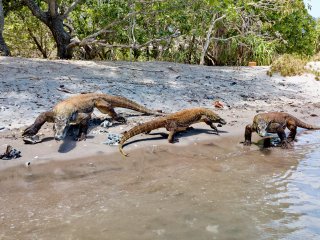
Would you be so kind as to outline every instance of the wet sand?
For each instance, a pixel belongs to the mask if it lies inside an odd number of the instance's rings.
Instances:
[[[281,218],[279,206],[266,206],[264,197],[277,192],[277,187],[268,182],[277,176],[283,176],[288,170],[297,168],[298,162],[294,157],[296,151],[284,150],[279,148],[263,149],[262,144],[248,148],[238,144],[242,137],[205,141],[197,141],[188,146],[164,145],[142,148],[130,151],[130,157],[124,157],[119,154],[103,155],[73,160],[57,161],[46,161],[26,167],[22,165],[8,168],[0,173],[2,239],[58,239],[153,239],[252,239],[260,236],[276,234],[278,229],[268,229],[264,226],[270,219]],[[291,219],[296,217],[300,214],[292,214]]]
[[[131,115],[127,116],[128,124],[115,123],[112,127],[104,128],[97,125],[93,125],[89,128],[89,132],[86,141],[82,141],[78,142],[73,140],[78,131],[77,127],[73,128],[65,139],[61,141],[54,140],[52,128],[54,124],[46,123],[38,133],[43,137],[42,143],[32,144],[25,144],[21,137],[21,132],[24,128],[0,131],[0,142],[1,152],[4,152],[7,144],[20,151],[21,151],[21,157],[16,159],[6,161],[4,160],[0,161],[0,169],[4,169],[14,166],[23,165],[29,161],[31,165],[44,163],[52,160],[61,161],[85,157],[89,158],[102,155],[119,154],[120,158],[125,156],[120,154],[118,145],[111,146],[103,144],[107,139],[107,134],[112,133],[119,134],[132,128],[141,118],[145,122],[156,118],[152,116]],[[168,131],[164,128],[154,130],[149,134],[140,134],[128,140],[123,146],[124,152],[129,153],[128,159],[132,157],[131,152],[137,149],[141,149],[141,151],[147,151],[156,147],[169,147],[173,149],[177,147],[187,147],[203,141],[210,141],[223,147],[224,139],[230,139],[234,145],[244,141],[244,133],[246,125],[252,123],[253,117],[257,114],[257,110],[252,109],[248,110],[236,110],[214,109],[216,113],[227,121],[227,125],[218,128],[220,136],[212,129],[204,123],[198,123],[191,126],[195,129],[178,133],[175,138],[180,142],[172,144],[168,142]],[[320,115],[319,108],[311,108],[307,111],[290,113],[307,123],[317,125],[320,121]],[[261,139],[256,133],[252,133],[252,141],[255,142]],[[317,117],[309,117],[314,113],[318,113]],[[251,149],[257,149],[256,145],[252,145]],[[99,134],[99,130],[108,132]],[[286,108],[292,111],[291,106]]]

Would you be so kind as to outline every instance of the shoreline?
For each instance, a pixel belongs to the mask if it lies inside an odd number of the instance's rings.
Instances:
[[[103,158],[128,161],[139,158],[139,153],[144,152],[152,152],[161,149],[171,149],[172,152],[178,152],[173,149],[189,148],[187,146],[210,144],[224,148],[231,153],[231,149],[237,149],[240,151],[255,151],[260,149],[255,143],[263,139],[255,133],[252,134],[252,140],[253,144],[248,148],[239,143],[244,141],[244,133],[246,125],[252,123],[253,118],[257,113],[254,111],[242,112],[243,116],[247,116],[251,121],[247,122],[246,118],[231,118],[227,116],[227,125],[218,128],[220,136],[212,129],[204,123],[199,123],[191,125],[194,129],[178,133],[175,138],[180,141],[173,144],[168,142],[168,131],[164,128],[154,130],[149,134],[142,133],[131,138],[124,143],[123,147],[124,153],[129,153],[128,157],[123,156],[119,151],[119,144],[110,146],[102,143],[107,140],[107,137],[109,133],[114,133],[118,134],[122,131],[131,129],[126,125],[120,124],[115,127],[111,127],[107,129],[108,133],[101,134],[92,134],[93,130],[97,132],[103,127],[96,126],[88,133],[87,140],[78,142],[73,140],[73,136],[68,136],[63,140],[59,142],[53,139],[53,131],[48,129],[54,125],[46,123],[42,132],[45,136],[41,143],[34,144],[25,144],[22,139],[20,133],[16,132],[17,139],[11,139],[3,137],[4,135],[9,136],[13,132],[8,130],[2,133],[2,138],[0,138],[0,145],[3,151],[5,150],[5,144],[9,144],[14,148],[21,151],[21,158],[0,161],[0,170],[18,166],[30,162],[31,166],[37,164],[43,164],[53,161],[67,161],[87,158],[90,161]],[[319,118],[313,117],[312,120],[306,123],[319,125]],[[295,116],[299,115],[298,118],[305,121],[306,116],[302,114],[296,114]],[[299,127],[297,133],[308,131]],[[194,152],[195,155],[201,154],[201,148],[198,152]],[[222,116],[222,110],[217,113]],[[277,136],[275,133],[270,136]],[[152,118],[147,116],[145,118]]]

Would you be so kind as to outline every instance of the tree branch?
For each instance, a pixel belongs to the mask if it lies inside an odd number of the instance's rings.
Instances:
[[[13,10],[17,7],[18,7],[23,4],[23,0],[19,0],[18,2],[14,3],[9,6],[7,6],[4,10],[3,8],[4,12],[4,16],[6,16],[9,12]]]
[[[24,0],[22,1],[26,4],[33,14],[35,16],[41,20],[43,22],[47,24],[48,22],[48,18],[45,12],[43,12],[33,0]]]
[[[222,41],[229,41],[231,39],[236,38],[241,36],[242,35],[238,35],[234,36],[224,39],[213,37],[212,37],[208,40]]]
[[[52,18],[56,17],[58,13],[57,14],[56,8],[57,10],[56,0],[49,0],[48,7],[48,11],[49,13]]]
[[[134,45],[130,45],[120,44],[112,45],[106,44],[105,45],[104,40],[95,40],[91,39],[91,40],[76,41],[72,41],[67,47],[67,49],[71,49],[77,46],[92,45],[97,45],[109,48],[118,48],[135,49],[139,50],[147,46],[152,43],[159,42],[165,40],[174,38],[179,36],[179,34],[177,30],[175,33],[169,36],[159,39],[153,39],[141,45],[136,42],[136,44]]]
[[[62,20],[67,18],[70,12],[79,4],[87,0],[77,0],[71,4],[61,17]]]
[[[201,55],[200,63],[198,64],[203,65],[204,63],[204,58],[210,42],[210,35],[211,37],[213,27],[215,23],[225,18],[226,16],[226,14],[225,14],[218,18],[215,18],[216,16],[215,12],[212,17],[212,20],[207,33],[205,45],[203,49],[203,51]]]

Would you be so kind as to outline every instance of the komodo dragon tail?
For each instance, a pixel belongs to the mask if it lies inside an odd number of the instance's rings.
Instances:
[[[296,126],[299,127],[307,129],[320,129],[320,126],[311,125],[306,123],[305,123],[297,118],[291,115],[290,117],[294,119],[296,123]]]
[[[125,108],[133,110],[149,115],[162,115],[161,111],[154,111],[140,105],[128,99],[122,97],[116,96],[112,96],[112,98],[106,100],[113,105],[112,106],[114,107],[118,107]]]
[[[125,141],[126,141],[132,137],[141,133],[148,132],[152,131],[152,130],[164,127],[166,122],[164,118],[162,117],[149,122],[144,123],[134,127],[124,134],[120,141],[119,148],[120,152],[125,156],[129,155],[127,154],[129,153],[124,153],[122,147]]]

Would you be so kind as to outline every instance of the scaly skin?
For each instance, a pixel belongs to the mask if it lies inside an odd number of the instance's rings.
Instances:
[[[175,142],[174,140],[174,136],[176,132],[183,131],[187,129],[191,125],[200,122],[204,122],[212,128],[216,130],[219,136],[219,132],[217,128],[213,123],[217,123],[226,124],[226,121],[221,118],[216,114],[209,109],[201,108],[193,108],[185,110],[167,116],[161,117],[152,121],[144,123],[140,125],[134,127],[124,134],[120,142],[119,147],[120,152],[126,156],[129,154],[124,153],[122,147],[125,141],[134,136],[138,134],[146,132],[147,133],[155,129],[162,128],[162,127],[166,128],[169,133],[168,141],[171,143]]]
[[[42,125],[46,122],[54,123],[54,136],[56,140],[61,140],[66,136],[70,123],[75,123],[80,125],[79,130],[78,140],[82,140],[86,138],[90,118],[94,108],[97,108],[101,112],[109,115],[114,119],[120,122],[125,122],[126,119],[118,116],[114,110],[114,107],[121,107],[137,111],[149,115],[153,114],[158,115],[162,113],[150,110],[134,102],[122,97],[121,97],[104,94],[91,93],[93,94],[84,94],[72,97],[61,102],[60,102],[54,107],[52,111],[48,111],[40,114],[35,121],[30,127],[26,128],[22,135],[25,136],[33,136],[39,131]]]
[[[280,146],[283,148],[288,148],[288,144],[293,141],[294,141],[296,134],[297,127],[308,129],[320,129],[320,126],[316,126],[307,124],[303,122],[297,118],[287,113],[275,112],[270,113],[265,113],[256,115],[253,120],[253,124],[247,125],[245,131],[245,139],[244,146],[250,146],[251,142],[252,132],[256,132],[262,137],[267,136],[267,133],[277,133],[281,141]],[[285,130],[287,127],[290,131],[288,138],[286,137]]]

